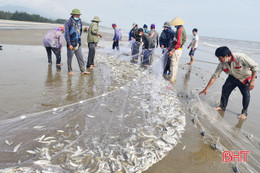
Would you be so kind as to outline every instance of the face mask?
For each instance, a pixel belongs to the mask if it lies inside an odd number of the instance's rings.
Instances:
[[[228,62],[228,59],[226,57],[225,62]]]
[[[79,19],[80,18],[74,17],[74,20],[78,21]]]
[[[142,36],[141,32],[139,35],[140,36]]]

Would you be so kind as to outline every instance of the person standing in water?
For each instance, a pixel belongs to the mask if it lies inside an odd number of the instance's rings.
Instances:
[[[163,28],[164,28],[159,38],[159,43],[162,50],[163,55],[169,46],[170,47],[172,44],[174,39],[175,33],[171,28],[170,24],[168,23],[170,22],[164,22]],[[167,72],[170,72],[168,73],[169,75],[171,74],[170,70],[171,58],[167,55],[169,54],[166,54],[164,65],[164,75],[167,75]],[[169,51],[173,49],[171,47]]]
[[[129,35],[129,41],[132,43],[131,50],[132,59],[131,60],[132,62],[136,62],[138,61],[139,53],[140,41],[141,41],[140,37],[141,38],[138,33],[138,25],[135,23],[133,23],[133,28],[130,30]]]
[[[64,27],[62,26],[57,27],[59,28],[55,28],[52,30],[48,31],[46,35],[44,36],[43,41],[43,45],[46,49],[47,54],[48,58],[48,62],[50,66],[52,63],[52,51],[56,56],[56,64],[57,66],[61,66],[61,52],[64,41],[64,35],[63,37]]]
[[[170,70],[171,70],[170,81],[173,85],[174,84],[176,80],[176,77],[178,69],[179,60],[181,56],[182,52],[182,48],[184,44],[186,41],[186,32],[183,26],[184,22],[183,20],[178,17],[176,17],[169,23],[174,26],[175,26],[177,30],[175,36],[175,40],[172,45],[168,48],[167,49],[167,50],[171,52],[168,53],[169,57],[171,57],[171,61]],[[171,48],[172,46],[173,48],[174,49],[170,51]]]
[[[192,30],[193,36],[192,40],[190,44],[187,48],[189,49],[191,46],[191,49],[189,53],[189,55],[191,59],[189,63],[186,64],[191,65],[192,65],[194,60],[194,55],[198,45],[199,38],[197,33],[198,31],[199,30],[195,28]]]
[[[98,40],[99,38],[97,37],[104,37],[98,32],[99,30],[98,25],[101,21],[98,16],[95,16],[88,30],[88,34],[87,38],[89,51],[88,56],[87,68],[93,69],[96,65],[94,64],[95,50],[96,45],[97,47]]]
[[[114,33],[113,42],[112,49],[118,48],[116,49],[119,50],[119,41],[121,40],[122,36],[122,35],[119,29],[118,29],[116,24],[112,24],[112,28],[114,29]]]
[[[159,44],[159,37],[158,33],[155,29],[155,24],[151,24],[151,28],[150,26],[151,29],[148,33],[149,35],[152,39],[156,47],[157,48]]]
[[[73,9],[71,13],[71,17],[66,21],[65,26],[65,38],[67,42],[67,57],[68,71],[70,75],[73,75],[72,68],[72,58],[75,53],[81,73],[82,74],[90,74],[90,73],[86,71],[83,58],[81,47],[81,41],[82,27],[82,23],[80,17],[81,13],[79,9]]]
[[[215,52],[215,56],[219,59],[220,62],[217,67],[215,72],[209,81],[207,85],[204,90],[199,93],[199,95],[203,94],[206,95],[209,88],[216,80],[220,75],[222,71],[229,75],[222,87],[222,91],[220,103],[219,107],[215,108],[215,110],[220,111],[225,111],[228,101],[230,95],[233,90],[238,87],[243,97],[242,102],[243,108],[240,115],[237,117],[240,119],[247,119],[247,110],[249,105],[250,99],[250,90],[254,89],[255,85],[255,80],[258,70],[258,64],[246,55],[241,53],[234,53],[233,55],[229,48],[225,46],[221,47],[217,48]]]
[[[159,42],[159,35],[157,31],[155,29],[155,24],[151,24],[150,29],[151,29],[148,33],[148,34],[152,40],[156,48],[158,48]],[[154,50],[151,55],[150,62],[150,64],[152,64],[154,56]]]

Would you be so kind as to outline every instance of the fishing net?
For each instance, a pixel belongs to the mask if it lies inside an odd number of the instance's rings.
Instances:
[[[236,155],[240,151],[248,151],[251,153],[247,155],[247,161],[245,162],[241,161],[240,163],[236,158],[235,162],[231,162],[227,163],[232,168],[234,172],[259,172],[260,168],[259,166],[260,164],[259,138],[254,136],[245,130],[241,129],[241,127],[245,120],[238,120],[238,123],[234,126],[230,125],[224,118],[225,112],[217,112],[212,108],[218,106],[220,97],[219,92],[212,91],[208,93],[206,97],[200,97],[199,92],[203,89],[200,87],[189,90],[185,87],[177,93],[185,108],[184,112],[186,112],[186,118],[188,118],[198,130],[202,138],[203,143],[207,144],[213,151],[211,152],[218,152],[221,161],[223,159],[223,155],[222,155],[224,151],[235,151]],[[202,80],[204,87],[207,83],[206,77],[209,79],[211,74],[207,72],[207,71],[197,67],[189,67],[182,65],[181,66],[186,72],[184,82],[184,86],[186,86],[190,79],[191,70],[196,77]],[[239,89],[235,89],[231,94],[229,100],[231,101],[237,99]],[[226,109],[226,114],[231,115],[237,115],[240,113],[236,113]],[[224,82],[224,77],[219,79]]]
[[[83,78],[77,88],[78,90],[85,91],[68,95],[64,96],[78,101],[67,105],[62,105],[46,110],[34,113],[26,113],[13,118],[5,119],[0,121],[0,143],[1,147],[0,152],[0,166],[4,172],[24,172],[26,171],[37,172],[41,171],[58,172],[140,172],[146,170],[153,164],[160,160],[177,144],[184,130],[185,122],[185,117],[176,94],[169,87],[162,76],[163,68],[163,59],[160,54],[155,56],[155,60],[152,67],[148,69],[143,69],[137,64],[129,63],[130,57],[124,48],[121,48],[121,52],[117,53],[108,49],[104,49],[96,54],[96,62],[99,66],[99,77],[92,77],[101,80],[102,85],[96,86],[85,83]],[[56,102],[55,98],[49,97],[48,102]],[[68,81],[68,90],[74,87]],[[91,94],[85,88],[91,88]],[[82,97],[87,99],[80,100]]]
[[[24,109],[17,111],[22,113],[13,112],[2,116],[0,122],[0,166],[3,172],[117,172],[142,172],[160,160],[179,142],[187,121],[191,121],[201,136],[201,141],[210,147],[213,153],[217,153],[221,161],[223,151],[230,151],[249,150],[248,161],[239,163],[226,163],[236,172],[259,172],[260,158],[259,153],[259,139],[241,128],[242,120],[234,127],[228,123],[222,118],[223,114],[216,112],[211,108],[219,104],[219,92],[213,91],[208,93],[207,97],[199,97],[198,93],[202,90],[201,85],[205,86],[211,74],[210,72],[195,66],[191,69],[186,65],[180,64],[181,70],[188,71],[184,78],[184,83],[179,90],[177,85],[172,89],[171,85],[162,76],[167,52],[162,55],[160,50],[155,49],[152,67],[145,69],[140,67],[143,51],[139,50],[139,58],[137,64],[128,62],[135,56],[131,56],[131,45],[122,41],[119,52],[112,51],[104,40],[100,41],[95,60],[98,65],[89,77],[66,77],[67,93],[59,95],[57,90],[53,91],[53,87],[49,90],[43,91],[44,99],[43,103],[28,110]],[[60,81],[64,76],[54,76],[50,75],[46,81],[46,86],[53,86],[63,85]],[[199,87],[189,89],[188,85],[191,74],[193,79],[197,81]],[[229,100],[237,99],[238,90],[233,91]],[[44,105],[46,109],[38,109]],[[236,114],[227,110],[228,114]],[[54,82],[48,80],[52,78]],[[57,96],[53,97],[54,92]]]

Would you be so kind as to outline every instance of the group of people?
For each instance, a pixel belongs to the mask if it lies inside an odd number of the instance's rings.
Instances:
[[[155,29],[155,24],[151,24],[150,29],[152,30],[148,31],[148,27],[145,23],[143,27],[144,28],[138,28],[138,24],[134,23],[133,24],[133,28],[130,30],[129,35],[129,40],[132,44],[131,49],[132,58],[131,61],[133,62],[137,62],[138,60],[139,54],[139,50],[141,43],[143,43],[143,47],[142,48],[143,52],[142,66],[146,67],[151,65],[153,48],[158,47],[158,33]]]
[[[83,29],[82,23],[80,17],[81,13],[79,9],[73,9],[71,13],[71,17],[67,20],[65,24],[65,28],[61,26],[50,31],[45,35],[43,40],[43,44],[46,49],[48,58],[48,63],[52,65],[52,50],[56,57],[56,65],[58,66],[63,65],[59,62],[61,62],[61,49],[63,45],[64,39],[65,38],[67,45],[67,59],[68,73],[73,76],[72,65],[72,59],[74,55],[76,56],[81,74],[91,74],[86,69],[92,69],[96,66],[94,63],[95,51],[99,38],[104,36],[98,32],[100,27],[98,26],[101,21],[98,16],[94,17],[91,24],[88,29]],[[81,36],[83,30],[88,32],[87,39],[89,51],[88,56],[88,60],[86,66],[85,65],[82,53],[81,44]],[[63,34],[64,31],[64,36]]]
[[[147,26],[146,24],[141,28],[138,29],[138,25],[135,23],[133,23],[133,27],[129,33],[129,40],[133,43],[131,48],[132,52],[132,61],[138,62],[139,48],[142,42],[143,44],[143,54],[142,65],[147,66],[151,65],[152,55],[153,49],[159,45],[163,49],[162,53],[166,55],[164,74],[168,74],[170,77],[170,82],[174,84],[176,80],[176,76],[178,68],[179,59],[181,55],[183,46],[186,41],[186,32],[183,26],[184,21],[178,17],[176,17],[170,22],[165,22],[163,27],[164,29],[159,37],[158,33],[155,29],[155,24],[151,24],[151,30],[149,31],[147,30]],[[176,32],[171,29],[171,25],[176,27]]]
[[[68,70],[69,74],[73,74],[71,65],[73,56],[75,53],[80,70],[82,74],[91,74],[85,69],[87,68],[91,69],[95,67],[94,61],[95,53],[95,48],[97,45],[99,37],[103,37],[99,32],[98,24],[102,21],[96,15],[88,29],[83,29],[80,17],[81,13],[78,9],[74,9],[71,13],[71,17],[66,22],[65,27],[60,27],[50,31],[45,36],[43,42],[47,52],[48,58],[48,62],[52,64],[51,51],[53,51],[56,56],[56,65],[61,66],[61,50],[63,43],[63,31],[67,45],[67,56]],[[157,30],[155,30],[155,24],[151,24],[149,32],[148,27],[145,23],[143,28],[138,28],[138,24],[134,23],[132,28],[129,33],[129,40],[132,44],[131,48],[132,62],[137,62],[139,57],[139,51],[140,45],[143,45],[142,50],[143,57],[141,61],[144,67],[151,66],[153,50],[160,45],[162,52],[166,57],[164,66],[164,75],[168,75],[170,82],[174,84],[176,80],[176,76],[178,69],[179,60],[181,56],[183,46],[186,41],[186,32],[183,25],[184,21],[178,17],[176,17],[170,22],[165,22],[163,26],[163,30],[159,37]],[[244,54],[238,53],[232,53],[228,47],[223,46],[216,49],[215,54],[218,58],[220,62],[215,72],[212,76],[204,90],[198,94],[206,94],[209,88],[217,79],[222,71],[229,75],[225,83],[222,88],[222,92],[219,107],[216,108],[217,111],[225,111],[228,102],[229,96],[233,90],[237,87],[239,88],[243,97],[243,108],[238,118],[243,119],[247,119],[247,111],[250,100],[250,92],[255,86],[255,81],[258,70],[258,64]],[[189,55],[190,59],[189,65],[192,65],[194,61],[194,55],[198,45],[199,38],[197,34],[199,30],[195,28],[192,30],[193,36],[191,42],[187,48],[190,49]],[[85,66],[82,54],[81,45],[81,38],[82,30],[89,33],[87,39],[89,51],[87,65]],[[119,50],[119,43],[122,37],[122,35],[116,24],[111,24],[114,31],[113,43],[112,48]],[[175,26],[175,32],[170,26]]]

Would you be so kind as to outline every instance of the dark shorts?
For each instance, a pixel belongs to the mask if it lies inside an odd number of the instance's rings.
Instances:
[[[194,54],[197,48],[194,48],[193,52],[192,49],[190,50],[189,54],[190,56],[194,56]]]

